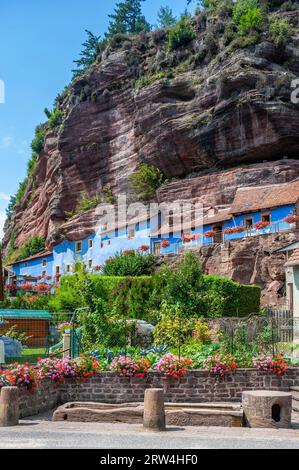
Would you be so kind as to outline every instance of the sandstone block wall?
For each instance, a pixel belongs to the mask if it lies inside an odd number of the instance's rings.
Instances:
[[[60,385],[56,385],[48,380],[43,380],[41,386],[33,393],[20,389],[19,399],[20,403],[21,416],[25,417],[52,409],[61,404],[72,401],[92,401],[110,403],[141,402],[144,397],[144,391],[148,388],[164,388],[165,401],[174,402],[237,402],[241,401],[242,390],[272,390],[289,391],[291,386],[299,386],[299,368],[292,368],[282,377],[261,372],[254,369],[240,369],[233,375],[223,380],[219,380],[204,370],[193,370],[188,372],[185,377],[178,379],[160,377],[158,373],[151,373],[145,378],[124,378],[113,372],[105,372],[97,374],[85,383],[75,382],[71,380],[67,380]]]

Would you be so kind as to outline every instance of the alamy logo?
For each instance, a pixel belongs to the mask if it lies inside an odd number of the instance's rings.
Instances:
[[[5,85],[3,80],[0,80],[0,104],[4,104],[5,102]]]
[[[294,88],[294,90],[291,94],[291,102],[294,104],[299,104],[299,78],[292,80],[291,85],[292,88]]]

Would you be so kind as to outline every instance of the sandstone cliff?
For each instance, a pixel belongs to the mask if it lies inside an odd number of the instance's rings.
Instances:
[[[60,229],[76,232],[78,227],[88,230],[90,214],[83,216],[84,223],[75,219],[65,225],[65,211],[73,210],[82,191],[92,196],[109,184],[115,195],[128,190],[128,177],[142,161],[158,166],[168,178],[177,178],[175,182],[161,188],[156,196],[160,200],[172,200],[178,198],[199,198],[206,204],[231,203],[236,188],[243,185],[288,181],[299,175],[299,131],[298,106],[290,102],[291,80],[299,74],[298,59],[298,35],[294,34],[293,39],[283,51],[272,44],[264,35],[257,44],[238,47],[225,46],[223,42],[225,19],[219,18],[206,22],[199,15],[195,20],[197,36],[189,45],[170,52],[167,47],[165,31],[139,35],[111,45],[85,75],[72,84],[57,103],[64,116],[62,126],[47,133],[43,152],[39,156],[33,176],[29,181],[25,194],[6,230],[4,244],[6,248],[13,232],[15,247],[19,247],[30,237],[37,234],[42,235],[49,241],[55,238]],[[283,13],[298,28],[298,11]]]
[[[262,292],[261,301],[261,305],[266,305],[275,306],[280,305],[285,308],[285,272],[286,254],[277,252],[277,250],[293,242],[298,240],[298,233],[290,232],[288,233],[280,233],[254,237],[250,237],[238,240],[227,242],[223,245],[218,244],[214,245],[201,247],[198,251],[198,255],[203,267],[204,274],[215,274],[224,276],[244,284],[255,284],[261,287]],[[181,255],[174,255],[168,258],[162,259],[162,263],[167,262],[170,266],[175,267],[179,262]]]

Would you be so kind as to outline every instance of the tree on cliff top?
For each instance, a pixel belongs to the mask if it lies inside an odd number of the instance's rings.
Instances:
[[[138,33],[142,31],[150,31],[150,26],[142,13],[141,4],[144,0],[125,0],[118,3],[117,4],[113,14],[109,15],[111,19],[106,35],[108,38],[113,36],[116,34],[133,34]]]
[[[167,6],[163,7],[162,5],[160,9],[158,12],[158,26],[161,28],[168,28],[174,25],[177,21],[176,17],[175,17],[171,8]]]
[[[100,37],[95,36],[91,31],[85,30],[87,34],[87,40],[82,44],[83,48],[80,54],[80,59],[73,61],[76,65],[76,69],[72,70],[73,74],[73,78],[75,78],[82,74],[88,67],[94,63],[98,55],[105,46],[105,41],[100,41]]]

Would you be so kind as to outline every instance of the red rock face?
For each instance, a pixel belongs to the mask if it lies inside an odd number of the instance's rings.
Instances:
[[[239,240],[234,240],[223,245],[203,246],[198,253],[205,274],[212,274],[221,275],[243,284],[255,284],[261,287],[262,291],[261,301],[262,305],[277,305],[284,302],[285,293],[284,289],[285,281],[285,271],[286,255],[283,253],[277,253],[276,250],[285,246],[299,238],[298,233],[293,232],[272,234],[262,236],[250,237]],[[180,256],[164,260],[174,267],[179,263]]]
[[[228,170],[218,170],[214,172],[207,172],[207,174],[181,180],[163,186],[158,190],[157,195],[159,202],[170,202],[179,199],[196,202],[198,201],[202,202],[204,206],[212,206],[232,203],[237,189],[241,187],[250,186],[255,186],[267,184],[285,183],[299,177],[299,160],[292,159],[288,160],[281,160],[257,164],[245,165]]]
[[[50,238],[65,221],[65,211],[73,210],[82,191],[91,196],[109,184],[115,195],[128,191],[128,178],[142,161],[159,167],[168,178],[176,177],[180,180],[158,191],[158,200],[172,200],[178,198],[201,198],[205,204],[221,204],[231,202],[236,188],[243,185],[287,181],[298,175],[298,162],[291,160],[299,157],[299,131],[298,108],[290,102],[290,81],[296,76],[278,59],[271,43],[225,55],[218,61],[193,66],[190,70],[178,69],[180,57],[189,58],[195,55],[201,39],[194,41],[188,49],[170,53],[163,45],[156,45],[147,38],[144,44],[138,44],[134,39],[119,50],[106,51],[100,64],[96,65],[82,78],[73,84],[60,106],[65,116],[62,127],[47,135],[44,152],[40,157],[35,172],[34,183],[29,183],[24,199],[17,209],[4,240],[5,247],[14,231],[16,248],[30,237],[37,234]],[[173,78],[163,78],[137,91],[133,85],[140,74],[147,75],[163,69],[163,61],[172,64]],[[271,163],[286,155],[291,159],[287,162]],[[183,179],[189,174],[198,174],[197,178]],[[296,51],[289,50],[289,64]],[[244,164],[259,164],[249,168]],[[261,164],[266,159],[270,164]]]

